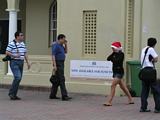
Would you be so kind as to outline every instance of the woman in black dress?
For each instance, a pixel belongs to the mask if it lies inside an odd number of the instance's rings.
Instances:
[[[127,96],[128,98],[128,104],[134,104],[134,103],[128,89],[127,88],[123,80],[124,72],[123,64],[124,58],[124,53],[122,51],[121,43],[119,42],[113,42],[111,46],[112,50],[113,50],[112,54],[108,56],[107,60],[112,62],[113,64],[112,71],[113,69],[113,81],[111,87],[111,92],[109,98],[105,104],[103,105],[108,106],[112,106],[112,102],[113,98],[115,95],[115,90],[117,85],[119,84],[120,87],[124,92]]]

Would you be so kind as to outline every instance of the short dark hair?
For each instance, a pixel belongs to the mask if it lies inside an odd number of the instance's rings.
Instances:
[[[148,38],[148,43],[146,44],[150,47],[154,47],[155,46],[157,42],[156,38]]]
[[[58,40],[65,38],[65,35],[63,34],[59,34],[58,36]]]
[[[23,33],[21,31],[17,31],[15,34],[15,38],[17,38],[18,35],[19,37],[20,33]]]

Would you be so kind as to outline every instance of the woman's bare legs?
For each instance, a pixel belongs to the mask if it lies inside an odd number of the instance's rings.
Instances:
[[[115,92],[117,84],[121,85],[120,86],[120,87],[127,96],[129,100],[128,101],[129,104],[134,104],[133,99],[132,101],[132,97],[128,89],[123,81],[124,80],[122,80],[118,78],[114,78],[114,79],[111,86],[111,93],[110,93],[108,101],[103,105],[108,106],[112,106],[112,102],[114,95],[115,97]]]
[[[123,81],[124,80],[120,80],[119,84],[120,86],[120,87],[127,96],[128,97],[128,101],[129,103],[133,103],[132,97],[128,89]]]
[[[116,78],[114,78],[114,79],[111,86],[111,90],[108,101],[103,105],[110,106],[112,106],[112,102],[114,95],[115,97],[115,92],[117,84],[119,84],[120,80]]]

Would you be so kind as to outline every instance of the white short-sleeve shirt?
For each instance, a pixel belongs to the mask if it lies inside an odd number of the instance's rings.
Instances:
[[[20,57],[18,58],[13,58],[16,59],[24,60],[25,54],[27,53],[26,44],[25,46],[24,42],[23,42],[18,43],[17,41],[15,46],[15,42],[14,41],[10,41],[12,42],[9,42],[8,47],[7,45],[6,51],[10,52],[11,53],[13,54],[11,55],[15,55],[20,54]],[[17,45],[17,49],[16,47]],[[17,50],[18,48],[18,52]]]
[[[149,55],[150,55],[154,58],[158,57],[158,55],[154,49],[155,48],[149,47],[148,51],[145,58],[142,68],[147,67],[153,67],[154,66],[152,62],[149,61]],[[144,58],[145,52],[148,47],[148,46],[144,48],[143,47],[141,54],[141,66]]]

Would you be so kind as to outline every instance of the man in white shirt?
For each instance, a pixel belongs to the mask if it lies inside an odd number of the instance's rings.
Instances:
[[[149,95],[150,88],[151,88],[153,93],[155,105],[155,111],[153,112],[158,113],[160,113],[160,92],[156,81],[154,82],[151,80],[143,80],[142,83],[141,100],[141,105],[140,112],[149,112],[152,110],[147,109],[148,104],[147,100]],[[154,63],[158,61],[158,56],[155,50],[154,51],[155,44],[156,46],[157,40],[154,38],[149,38],[148,41],[148,46],[142,49],[141,56],[141,65],[143,65],[142,68],[148,67],[153,68],[154,68]],[[145,52],[147,51],[146,56],[145,56]],[[147,50],[148,47],[148,52]],[[144,56],[145,58],[144,60]]]
[[[141,64],[142,64],[145,54],[146,49],[149,47],[149,48],[146,55],[144,62],[142,67],[144,68],[145,67],[154,67],[153,64],[153,62],[157,62],[158,60],[158,56],[156,52],[153,47],[146,46],[148,47],[143,48],[141,55]],[[148,59],[150,55],[151,56],[154,58],[151,60],[150,59],[152,58]]]
[[[11,41],[8,45],[6,51],[6,55],[10,56],[11,57],[10,66],[11,69],[14,77],[14,79],[12,83],[11,87],[9,91],[9,96],[11,100],[20,100],[22,99],[18,97],[17,94],[20,82],[22,78],[23,71],[24,59],[26,60],[27,66],[29,70],[30,68],[30,64],[28,59],[27,50],[25,45],[23,41],[24,41],[24,36],[22,32],[16,32],[15,35],[15,40]]]

